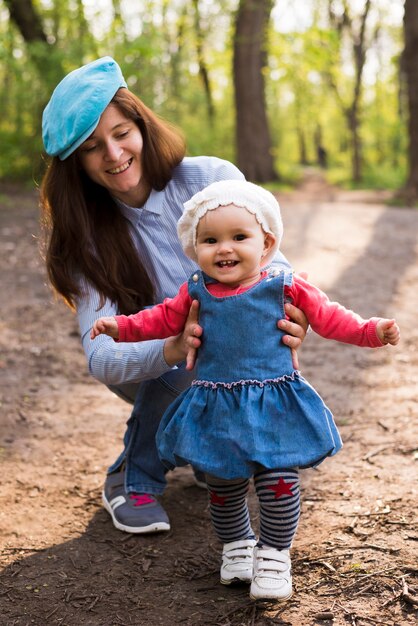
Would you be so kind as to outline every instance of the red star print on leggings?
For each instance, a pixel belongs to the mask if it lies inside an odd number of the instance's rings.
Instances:
[[[293,496],[292,487],[295,483],[286,483],[281,476],[276,484],[267,486],[266,488],[275,492],[275,499],[277,499],[284,495]]]
[[[210,494],[210,500],[211,504],[213,504],[223,506],[225,505],[226,497],[219,496],[215,491],[211,491]]]

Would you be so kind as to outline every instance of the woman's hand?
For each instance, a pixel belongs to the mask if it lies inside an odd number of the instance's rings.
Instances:
[[[192,370],[196,362],[197,350],[201,344],[201,338],[203,330],[198,323],[198,314],[199,304],[197,300],[193,300],[183,332],[175,337],[171,337],[166,340],[164,346],[164,357],[167,363],[172,366],[181,361],[186,360],[186,370]]]
[[[293,365],[295,369],[299,369],[299,365],[297,352],[305,338],[309,324],[304,312],[290,303],[285,303],[285,311],[290,320],[285,319],[279,320],[278,325],[279,328],[287,333],[282,339],[285,344],[291,348]]]
[[[191,370],[194,368],[197,356],[197,351],[201,344],[201,338],[203,331],[202,327],[198,323],[199,303],[197,300],[193,300],[183,333],[183,340],[185,341],[187,349],[186,362],[186,369]]]

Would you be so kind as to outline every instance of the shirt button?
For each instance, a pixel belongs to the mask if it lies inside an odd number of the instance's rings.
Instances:
[[[192,279],[196,284],[198,281],[198,274],[195,273],[192,277]]]

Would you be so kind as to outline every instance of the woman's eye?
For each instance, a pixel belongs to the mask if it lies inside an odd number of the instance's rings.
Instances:
[[[83,151],[86,152],[90,152],[94,151],[97,147],[96,145],[90,145],[83,147]]]
[[[117,137],[119,139],[121,139],[127,136],[129,132],[127,129],[126,131],[124,131],[118,134]]]

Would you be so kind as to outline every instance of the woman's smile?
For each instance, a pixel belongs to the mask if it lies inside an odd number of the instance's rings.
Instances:
[[[133,160],[132,156],[130,159],[120,166],[107,170],[108,173],[114,175],[122,173],[126,171],[130,166]]]

